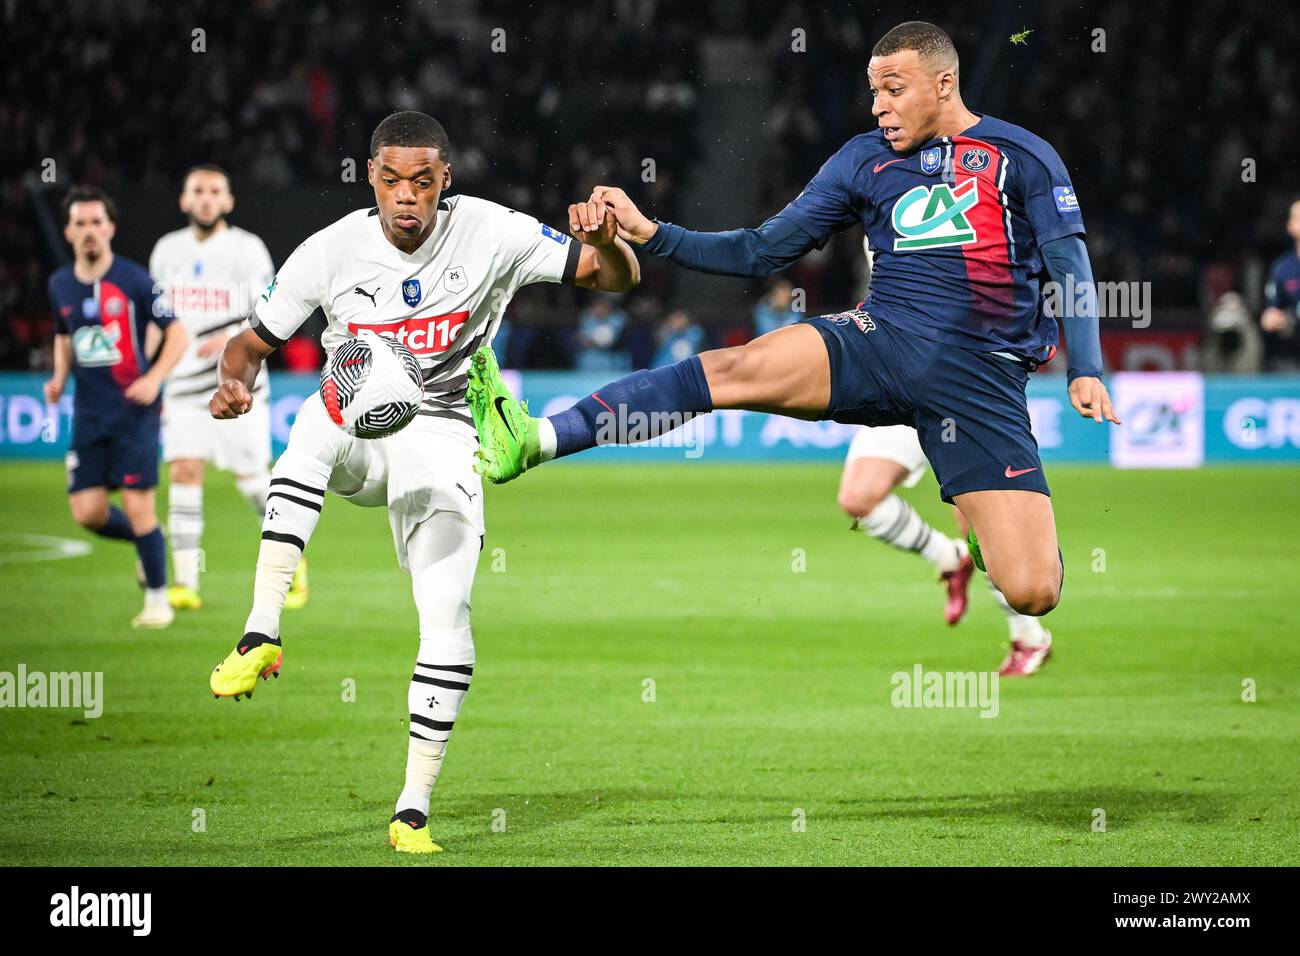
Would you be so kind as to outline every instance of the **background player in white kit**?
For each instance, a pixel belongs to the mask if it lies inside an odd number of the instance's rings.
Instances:
[[[451,184],[450,147],[443,127],[422,112],[399,112],[382,121],[372,135],[368,175],[378,207],[352,213],[309,238],[292,254],[255,307],[250,326],[229,341],[221,359],[219,389],[210,402],[211,415],[224,420],[248,413],[257,404],[254,392],[261,363],[319,306],[329,322],[321,342],[328,352],[366,328],[398,339],[414,352],[423,368],[426,396],[416,420],[392,437],[374,440],[352,439],[331,422],[318,392],[306,400],[292,428],[288,447],[274,467],[257,568],[253,606],[241,640],[210,677],[214,695],[250,697],[257,678],[278,673],[281,660],[279,617],[293,572],[320,515],[326,490],[364,506],[387,506],[399,561],[410,573],[420,628],[419,650],[408,696],[410,727],[406,781],[389,824],[389,841],[401,852],[436,852],[427,825],[429,799],[450,733],[472,678],[475,653],[469,622],[470,595],[484,530],[481,482],[472,465],[478,439],[464,399],[470,355],[490,341],[515,291],[533,282],[567,282],[607,291],[626,291],[639,281],[639,266],[601,203],[584,203],[585,221],[603,225],[579,235],[582,245],[522,213],[471,196],[440,197]]]
[[[190,345],[165,386],[162,427],[163,459],[168,463],[170,480],[168,529],[175,573],[167,595],[172,608],[201,608],[199,585],[205,467],[209,463],[234,475],[237,489],[261,519],[269,490],[271,443],[268,385],[265,378],[254,385],[255,404],[248,414],[234,421],[214,421],[207,404],[217,385],[217,364],[227,341],[250,312],[253,301],[270,284],[275,270],[267,248],[256,235],[226,222],[235,202],[227,175],[219,166],[202,165],[191,168],[184,179],[178,205],[189,221],[188,226],[160,237],[150,257],[149,270],[189,335]],[[305,567],[298,569],[288,606],[300,608],[307,598]]]
[[[852,527],[898,548],[918,554],[931,563],[946,586],[945,622],[955,626],[964,615],[968,604],[968,586],[975,569],[965,538],[969,526],[959,509],[952,508],[960,537],[951,538],[929,525],[895,489],[915,487],[928,466],[916,429],[906,425],[862,426],[855,434],[847,454],[838,494],[840,507],[855,520]],[[1010,631],[1010,649],[999,670],[1001,676],[1027,676],[1036,672],[1051,653],[1051,637],[1038,618],[1017,613],[986,577],[993,598],[1006,615]],[[872,262],[871,248],[864,236],[865,271],[863,286],[869,285]]]

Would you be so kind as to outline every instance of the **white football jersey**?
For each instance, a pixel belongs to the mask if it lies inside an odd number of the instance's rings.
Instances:
[[[279,345],[289,338],[319,305],[328,321],[321,341],[328,353],[365,328],[397,340],[413,351],[423,369],[426,395],[421,414],[471,421],[463,404],[470,357],[480,346],[491,342],[507,304],[519,288],[530,283],[571,281],[576,273],[580,244],[530,216],[480,198],[458,195],[440,199],[434,228],[421,247],[409,256],[392,245],[384,235],[377,209],[355,211],[310,237],[294,251],[256,305],[251,325],[269,344]]]
[[[216,333],[233,334],[240,323],[250,315],[253,305],[273,279],[274,269],[270,254],[261,239],[246,230],[231,226],[200,242],[188,227],[163,235],[156,243],[149,261],[149,272],[162,291],[164,302],[189,333],[189,347],[167,380],[164,395],[166,400],[206,401],[216,389],[219,353],[201,357],[198,353],[202,343]],[[265,395],[265,378],[259,384],[259,395]]]

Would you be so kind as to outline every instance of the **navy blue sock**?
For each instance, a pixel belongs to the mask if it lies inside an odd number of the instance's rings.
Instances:
[[[714,407],[699,357],[693,356],[680,362],[655,369],[638,371],[605,386],[561,413],[548,417],[557,434],[556,458],[562,457],[602,444],[619,444],[652,439],[683,424],[698,414],[712,411]],[[629,423],[629,417],[637,413],[638,417]]]
[[[135,535],[131,527],[129,520],[123,511],[117,507],[110,505],[106,522],[93,532],[101,537],[131,541],[135,539]]]
[[[152,532],[134,537],[137,553],[143,567],[147,588],[160,588],[166,586],[166,548],[165,541],[161,528],[156,527]]]

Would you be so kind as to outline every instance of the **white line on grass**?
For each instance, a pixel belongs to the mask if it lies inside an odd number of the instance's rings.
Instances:
[[[15,563],[31,563],[79,557],[91,553],[92,549],[88,542],[51,536],[28,534],[5,533],[0,535],[0,541],[12,542],[38,549],[26,551],[0,551],[0,564]]]

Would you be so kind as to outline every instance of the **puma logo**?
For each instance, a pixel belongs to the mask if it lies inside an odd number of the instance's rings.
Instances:
[[[359,294],[368,298],[371,300],[372,306],[377,306],[375,297],[380,287],[378,287],[372,292],[367,292],[359,286],[354,288],[354,294]]]
[[[476,494],[471,493],[466,489],[460,483],[456,483],[456,487],[466,494],[467,497],[471,502],[476,495]]]

